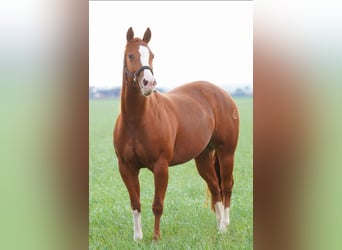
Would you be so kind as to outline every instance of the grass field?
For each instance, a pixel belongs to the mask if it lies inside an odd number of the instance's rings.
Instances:
[[[119,100],[93,100],[89,102],[89,151],[90,155],[89,192],[89,249],[109,250],[116,249],[253,249],[253,151],[252,132],[253,98],[235,98],[239,108],[240,116],[240,133],[238,146],[235,159],[234,178],[235,182],[232,196],[230,218],[231,222],[226,233],[222,234],[217,232],[215,214],[205,205],[206,197],[206,185],[197,172],[193,161],[169,169],[169,182],[165,200],[164,212],[161,221],[161,229],[162,239],[156,243],[152,243],[154,217],[151,209],[154,192],[153,174],[146,169],[142,169],[140,173],[142,217],[142,224],[144,239],[136,244],[133,239],[133,223],[128,193],[121,179],[118,169],[117,162],[112,144],[112,131],[119,109]]]

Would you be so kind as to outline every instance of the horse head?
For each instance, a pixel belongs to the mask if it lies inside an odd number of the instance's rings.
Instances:
[[[145,31],[142,41],[140,38],[134,38],[134,33],[132,28],[129,28],[126,35],[127,43],[125,53],[124,65],[124,69],[126,76],[127,82],[132,83],[132,86],[139,88],[142,94],[145,96],[152,94],[157,84],[153,74],[153,68],[152,63],[154,55],[148,46],[151,36],[151,32],[149,28]]]

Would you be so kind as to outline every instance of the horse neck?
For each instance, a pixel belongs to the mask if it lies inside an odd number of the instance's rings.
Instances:
[[[121,100],[121,113],[124,120],[128,123],[132,123],[136,124],[139,120],[140,121],[144,113],[146,101],[147,98],[145,97],[141,94],[139,89],[133,87],[133,85],[124,78],[123,79],[122,89]]]

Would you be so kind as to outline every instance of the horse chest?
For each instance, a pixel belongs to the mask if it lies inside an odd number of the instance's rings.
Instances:
[[[123,151],[123,157],[126,161],[139,164],[144,166],[147,167],[153,163],[159,157],[160,147],[154,143],[150,140],[132,136],[132,137],[128,138],[127,142],[125,144]]]
[[[118,145],[119,149],[118,152],[121,158],[126,162],[143,167],[148,167],[153,165],[157,161],[161,159],[170,162],[172,157],[175,139],[175,132],[170,131],[170,126],[160,126],[160,122],[150,122],[156,120],[149,117],[147,119],[141,118],[137,124],[119,124],[117,131]],[[167,117],[161,120],[166,120],[169,118]]]

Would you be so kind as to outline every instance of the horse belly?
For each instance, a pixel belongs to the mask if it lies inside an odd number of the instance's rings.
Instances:
[[[175,165],[184,163],[191,160],[199,155],[207,146],[208,145],[211,138],[211,130],[208,130],[200,134],[195,131],[189,129],[188,133],[184,133],[181,135],[177,136],[177,138],[174,147],[174,151],[173,158],[170,165]]]

